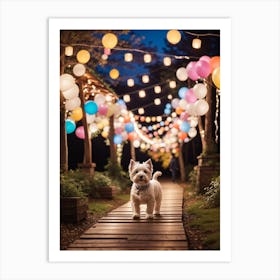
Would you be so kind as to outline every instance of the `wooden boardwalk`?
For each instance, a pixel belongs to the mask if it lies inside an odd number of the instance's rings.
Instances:
[[[133,220],[132,217],[131,207],[129,202],[117,208],[109,213],[89,229],[77,240],[72,243],[67,250],[187,250],[187,242],[182,220],[183,189],[179,185],[169,182],[162,182],[163,192],[163,197],[160,217],[156,217],[152,220],[146,220],[145,215],[146,205],[141,205],[141,220]]]

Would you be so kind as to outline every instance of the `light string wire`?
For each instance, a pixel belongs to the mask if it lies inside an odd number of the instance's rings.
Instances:
[[[215,126],[215,142],[218,143],[219,136],[218,133],[219,126],[218,124],[219,108],[219,100],[220,92],[217,88],[216,93],[216,107],[215,118],[214,122]]]

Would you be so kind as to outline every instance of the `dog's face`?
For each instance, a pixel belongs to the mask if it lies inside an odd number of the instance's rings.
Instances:
[[[140,186],[148,184],[152,176],[153,167],[152,164],[151,159],[147,160],[147,161],[142,163],[136,162],[135,161],[131,159],[130,161],[129,168],[129,172],[131,181],[135,183]]]

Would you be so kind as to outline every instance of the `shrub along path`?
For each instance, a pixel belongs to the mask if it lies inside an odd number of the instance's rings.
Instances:
[[[145,220],[145,213],[146,205],[141,206],[141,220],[133,220],[130,202],[124,204],[109,213],[81,235],[79,239],[70,244],[67,250],[186,250],[188,247],[185,232],[182,221],[183,188],[176,184],[167,181],[162,183],[163,191],[163,197],[160,217],[156,217],[152,220]]]

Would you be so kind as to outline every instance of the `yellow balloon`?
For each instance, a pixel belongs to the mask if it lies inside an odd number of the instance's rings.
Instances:
[[[181,33],[177,30],[169,30],[167,34],[167,40],[172,44],[176,44],[180,42],[181,38]]]
[[[220,67],[217,67],[212,73],[212,80],[215,86],[219,89],[220,89]]]
[[[113,48],[117,45],[118,41],[117,36],[112,33],[109,33],[105,34],[102,38],[102,43],[105,48],[113,49],[111,48]]]
[[[103,123],[99,122],[101,123],[98,123],[96,126],[99,128],[97,129],[101,129],[99,130],[103,129],[104,126]]]
[[[109,74],[112,79],[117,79],[119,76],[119,71],[116,69],[112,69]]]
[[[87,63],[90,59],[90,53],[86,50],[81,50],[78,52],[76,57],[78,62],[82,64],[83,64]]]
[[[71,117],[70,115],[71,119],[73,119],[74,121],[78,121],[81,120],[83,116],[83,112],[81,107],[79,107],[75,108],[72,112]]]
[[[107,138],[108,136],[108,132],[104,131],[101,133],[101,134],[103,138]]]
[[[112,104],[108,106],[108,110],[106,115],[107,117],[111,117],[114,113],[114,104]]]

